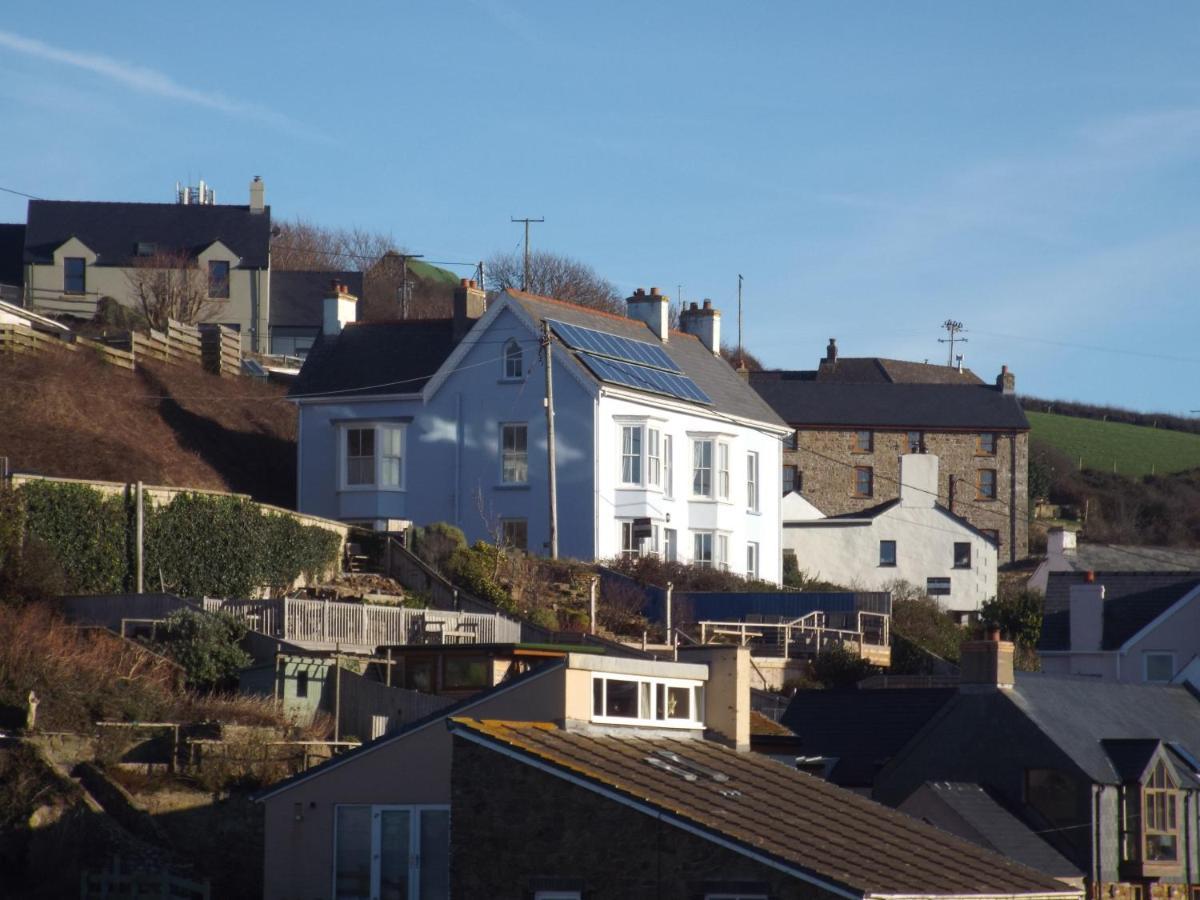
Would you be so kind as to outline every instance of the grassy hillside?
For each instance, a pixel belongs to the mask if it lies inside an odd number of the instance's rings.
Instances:
[[[1200,435],[1162,429],[1060,415],[1027,411],[1033,439],[1042,441],[1058,449],[1077,464],[1081,456],[1084,468],[1107,472],[1115,471],[1119,474],[1136,477],[1153,474],[1162,475],[1200,467]]]
[[[102,363],[83,353],[53,353],[37,355],[0,355],[0,451],[13,471],[98,480],[129,481],[240,491],[264,502],[293,506],[295,478],[295,412],[281,387],[257,383],[245,378],[219,378],[192,366],[150,365],[133,374]]]

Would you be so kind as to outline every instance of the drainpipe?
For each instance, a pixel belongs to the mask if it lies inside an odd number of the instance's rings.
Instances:
[[[1101,796],[1102,786],[1092,784],[1093,802],[1092,845],[1092,896],[1098,897],[1100,894],[1101,876]]]
[[[1193,884],[1192,873],[1191,825],[1192,823],[1189,810],[1191,805],[1191,792],[1185,792],[1183,796],[1184,806],[1185,863],[1186,882],[1189,887]]]

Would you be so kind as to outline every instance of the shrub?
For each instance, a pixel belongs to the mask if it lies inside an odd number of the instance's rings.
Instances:
[[[467,547],[467,540],[462,530],[456,526],[443,522],[437,522],[426,527],[413,529],[413,552],[427,564],[440,571],[445,571],[449,560],[456,551]]]
[[[960,647],[967,634],[949,614],[943,611],[933,599],[923,596],[902,584],[893,585],[892,621],[891,626],[894,636],[903,640],[893,642],[894,649],[893,670],[899,673],[911,672],[907,660],[916,666],[921,650],[956,664],[960,656]],[[897,646],[906,641],[919,648],[914,654],[901,650],[901,665],[897,666],[896,653]],[[926,671],[922,666],[911,671],[919,672]]]
[[[264,534],[261,515],[256,506],[240,498],[179,493],[167,505],[153,509],[146,517],[146,579],[151,584],[161,579],[162,586],[185,597],[214,596],[249,596],[263,581]]]
[[[818,653],[811,665],[811,675],[826,688],[842,688],[851,687],[878,670],[867,660],[861,658],[844,644],[834,643],[826,646]]]
[[[210,690],[234,685],[240,670],[250,664],[252,658],[238,645],[248,630],[243,621],[228,613],[206,613],[190,609],[182,609],[168,616],[159,631],[159,642],[163,650],[179,663],[186,670],[189,685],[197,689]]]
[[[471,547],[460,547],[451,554],[446,566],[446,574],[453,582],[481,599],[488,601],[510,612],[514,612],[514,604],[510,595],[498,582],[497,575],[502,556],[502,550],[481,540]]]
[[[18,491],[24,503],[27,535],[44,542],[61,563],[67,590],[84,593],[110,593],[122,590],[129,567],[126,540],[127,513],[124,498],[106,495],[81,484],[34,481],[23,485]]]
[[[1040,593],[1028,590],[1002,591],[1000,595],[985,602],[981,609],[981,618],[985,625],[999,628],[1005,637],[1025,647],[1035,647],[1040,637],[1043,615],[1043,603]]]

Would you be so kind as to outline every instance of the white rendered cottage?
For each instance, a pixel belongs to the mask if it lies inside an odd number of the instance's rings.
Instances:
[[[292,394],[299,406],[298,503],[302,511],[388,530],[402,521],[455,523],[472,539],[501,537],[536,554],[546,552],[550,533],[543,327],[547,323],[552,347],[559,555],[591,560],[647,551],[777,581],[781,577],[780,498],[777,482],[785,424],[719,355],[720,313],[708,305],[683,311],[682,332],[668,329],[668,297],[640,291],[628,300],[628,318],[517,291],[503,292],[486,307],[484,293],[465,280],[456,293],[453,319],[355,323],[353,298],[344,295],[328,300],[325,331],[310,354]],[[635,537],[635,520],[648,520],[649,537]]]
[[[811,576],[858,589],[884,590],[897,581],[905,581],[935,597],[943,607],[963,619],[976,615],[983,602],[997,594],[998,551],[995,543],[981,531],[937,503],[938,458],[931,454],[901,455],[899,497],[862,512],[826,517],[801,497],[791,493],[784,499],[783,550],[795,552],[799,568]]]

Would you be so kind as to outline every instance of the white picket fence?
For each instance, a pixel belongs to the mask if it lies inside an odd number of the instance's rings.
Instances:
[[[370,647],[438,642],[475,643],[518,643],[521,638],[520,623],[497,614],[485,614],[289,598],[254,600],[203,598],[203,608],[207,611],[228,611],[244,619],[252,630],[296,644],[326,647]]]

